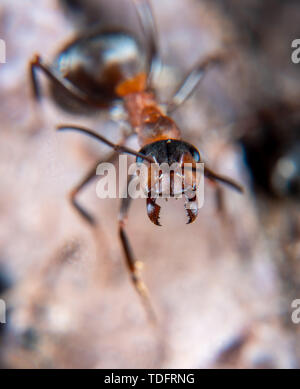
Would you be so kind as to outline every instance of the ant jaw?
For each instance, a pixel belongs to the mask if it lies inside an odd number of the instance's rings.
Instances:
[[[188,220],[186,224],[190,224],[194,222],[196,219],[198,215],[198,208],[196,209],[187,209],[186,207],[186,211],[188,216]]]
[[[150,198],[150,197],[146,199],[147,212],[148,216],[152,223],[153,223],[158,226],[162,226],[161,225],[159,221],[160,210],[161,208],[160,206],[156,204],[156,199],[154,198]]]
[[[147,213],[149,218],[151,222],[158,226],[162,226],[161,225],[159,221],[161,207],[157,204],[156,203],[156,198],[154,198],[148,197],[146,201]],[[185,224],[190,224],[194,222],[196,219],[198,215],[198,207],[197,198],[195,194],[193,198],[187,198],[185,204],[185,209],[187,213],[188,219],[187,223]]]
[[[185,205],[186,213],[187,211],[188,220],[187,224],[189,224],[193,223],[196,219],[198,215],[198,206],[196,194],[191,198],[187,198]]]

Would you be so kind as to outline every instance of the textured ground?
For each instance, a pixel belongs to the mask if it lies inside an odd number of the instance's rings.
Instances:
[[[213,168],[240,181],[247,189],[244,196],[225,189],[225,213],[219,214],[215,204],[215,189],[207,184],[205,188],[205,203],[195,224],[185,226],[183,203],[173,201],[163,204],[162,215],[163,228],[157,228],[148,221],[144,201],[136,200],[131,211],[128,229],[136,254],[146,264],[143,273],[159,315],[159,324],[154,328],[150,325],[129,280],[117,235],[117,219],[119,200],[98,200],[93,183],[79,198],[99,219],[99,227],[94,231],[81,220],[68,203],[67,194],[100,155],[107,153],[106,148],[76,134],[55,134],[54,128],[57,123],[70,122],[90,126],[114,140],[120,136],[117,125],[113,125],[103,113],[91,118],[67,115],[52,103],[47,93],[47,83],[43,82],[45,97],[41,106],[36,108],[31,98],[26,65],[33,53],[38,52],[49,61],[74,31],[74,24],[65,17],[58,2],[49,0],[31,1],[3,0],[0,6],[0,37],[7,43],[7,63],[0,66],[0,172],[1,180],[0,203],[0,270],[11,278],[12,286],[3,297],[9,307],[9,319],[2,332],[1,359],[3,366],[27,368],[115,368],[282,367],[300,367],[299,327],[291,322],[291,301],[299,296],[299,239],[300,223],[299,208],[287,199],[275,201],[256,196],[252,190],[250,172],[244,163],[242,147],[234,142],[246,128],[244,124],[258,107],[283,96],[288,100],[299,100],[299,75],[290,63],[290,42],[297,30],[292,28],[300,7],[289,1],[283,12],[271,14],[270,23],[266,23],[260,50],[249,52],[247,36],[241,35],[236,19],[243,22],[238,9],[225,12],[218,2],[171,0],[153,1],[163,59],[168,65],[157,82],[164,98],[170,95],[173,86],[198,59],[217,48],[229,45],[232,51],[231,61],[225,68],[212,70],[196,93],[174,116],[181,127],[186,140],[195,143]],[[128,0],[120,9],[116,0],[102,10],[134,28],[135,15]],[[255,10],[255,1],[247,1],[248,12]],[[275,11],[275,2],[268,1],[266,7]]]

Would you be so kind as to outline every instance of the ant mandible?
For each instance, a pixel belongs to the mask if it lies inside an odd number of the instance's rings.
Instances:
[[[84,34],[65,47],[57,56],[53,64],[49,66],[36,54],[30,63],[30,73],[34,97],[39,100],[41,95],[37,77],[37,70],[41,70],[51,81],[51,89],[54,100],[67,110],[74,109],[74,105],[81,109],[101,109],[111,107],[114,102],[122,101],[132,131],[116,145],[104,137],[88,129],[74,125],[58,125],[58,131],[74,130],[91,136],[112,148],[115,153],[126,153],[136,156],[137,161],[167,163],[176,162],[182,165],[186,162],[196,163],[201,162],[200,153],[194,146],[182,140],[179,128],[169,115],[191,95],[207,70],[212,66],[221,63],[224,59],[224,53],[215,53],[197,65],[182,82],[169,103],[164,106],[159,104],[152,86],[155,67],[160,61],[157,44],[155,24],[149,0],[133,0],[144,35],[148,43],[148,47],[145,51],[136,38],[128,32],[115,29],[96,29]],[[141,262],[135,259],[125,229],[131,198],[122,199],[119,217],[119,234],[127,265],[134,285],[152,319],[154,317],[146,287],[140,276]],[[71,204],[90,225],[95,225],[95,220],[76,200],[77,195],[95,176],[96,169],[101,160],[97,163],[70,193]],[[154,224],[159,225],[160,206],[156,204],[156,198],[151,197],[151,184],[145,188],[149,196],[146,200],[148,216]],[[231,179],[220,175],[208,168],[205,163],[204,174],[210,181],[219,181],[242,193],[242,187]],[[187,208],[188,223],[194,222],[198,214],[196,195],[186,201],[194,202],[195,206]],[[126,138],[132,134],[136,134],[141,148],[138,152],[125,146]]]

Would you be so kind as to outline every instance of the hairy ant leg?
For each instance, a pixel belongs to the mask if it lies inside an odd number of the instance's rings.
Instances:
[[[127,197],[122,199],[120,211],[119,216],[119,235],[124,253],[125,258],[127,267],[130,273],[131,279],[133,283],[135,289],[140,297],[148,315],[150,320],[154,323],[156,320],[156,316],[152,307],[149,296],[147,288],[141,277],[141,271],[143,264],[142,262],[135,259],[132,248],[125,230],[125,226],[128,219],[128,214],[131,201],[131,197]]]
[[[102,162],[113,162],[116,156],[116,152],[113,152],[108,159],[104,160],[98,160],[96,164],[92,167],[84,177],[71,191],[69,195],[70,201],[72,205],[76,210],[84,219],[86,221],[91,225],[96,225],[96,222],[93,216],[80,205],[76,199],[77,196],[80,191],[89,183],[96,177],[96,170],[98,165]]]
[[[118,153],[114,151],[105,159],[98,160],[96,164],[92,167],[80,182],[71,190],[70,195],[69,194],[71,203],[79,213],[89,224],[93,225],[97,224],[94,218],[80,205],[76,199],[76,197],[81,190],[96,177],[96,170],[98,165],[103,162],[109,162],[113,163],[115,160]],[[122,140],[118,144],[118,146],[124,145],[124,144],[130,135],[131,134],[127,135],[123,134]]]
[[[151,6],[149,0],[132,0],[135,6],[139,17],[140,23],[144,33],[146,39],[148,43],[149,57],[148,64],[149,62],[150,67],[148,75],[148,85],[150,86],[157,68],[160,68],[161,62],[158,46],[157,30]]]
[[[148,157],[145,157],[144,155],[126,147],[124,144],[128,136],[124,136],[120,143],[116,144],[113,143],[101,135],[97,134],[90,130],[82,127],[70,125],[62,125],[57,127],[57,130],[60,131],[71,130],[81,132],[88,135],[93,137],[109,146],[114,149],[114,152],[107,161],[113,161],[117,153],[122,153],[122,152],[130,154],[150,160],[150,162],[154,161]],[[93,217],[76,201],[76,197],[83,187],[85,187],[95,176],[96,169],[98,165],[103,160],[100,160],[87,174],[79,184],[71,191],[70,196],[70,200],[72,204],[79,213],[89,224],[94,225],[95,221]]]
[[[167,106],[167,114],[169,114],[176,110],[181,105],[192,95],[202,79],[203,79],[207,71],[212,67],[222,63],[225,57],[224,54],[217,53],[207,57],[193,68],[184,79],[174,94],[171,100]]]

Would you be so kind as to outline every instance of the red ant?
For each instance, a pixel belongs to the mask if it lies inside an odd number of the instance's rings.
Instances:
[[[169,115],[191,95],[209,67],[222,62],[225,56],[221,53],[217,53],[204,60],[190,72],[180,85],[169,104],[164,109],[158,102],[152,85],[155,68],[159,62],[155,25],[149,0],[134,0],[139,20],[148,43],[148,49],[144,50],[138,41],[129,32],[117,30],[94,30],[81,36],[68,45],[60,52],[51,66],[47,65],[37,54],[30,63],[30,72],[34,95],[37,100],[41,96],[36,74],[39,69],[52,81],[51,88],[54,99],[65,109],[72,109],[75,103],[81,109],[99,109],[108,108],[117,100],[122,101],[132,132],[136,134],[141,148],[138,152],[125,146],[126,137],[120,144],[114,144],[104,137],[88,129],[73,125],[58,125],[58,130],[75,130],[89,135],[111,147],[117,153],[126,153],[136,156],[138,162],[145,161],[171,164],[177,161],[182,167],[185,162],[192,163],[194,175],[196,163],[201,162],[200,153],[194,146],[182,140],[180,130]],[[151,314],[147,290],[140,276],[140,262],[135,259],[125,229],[131,198],[122,199],[119,220],[119,234],[128,267],[134,286]],[[96,224],[93,218],[76,200],[77,193],[95,177],[96,168],[101,161],[97,163],[71,192],[70,197],[72,204],[85,220],[92,225]],[[156,204],[156,198],[151,197],[151,183],[145,189],[149,194],[146,200],[148,216],[154,224],[159,225],[160,206]],[[208,179],[226,184],[242,193],[242,187],[232,180],[216,173],[205,165],[204,174]],[[193,222],[197,216],[196,195],[188,200],[196,205],[187,209],[188,223]]]

